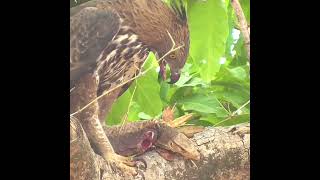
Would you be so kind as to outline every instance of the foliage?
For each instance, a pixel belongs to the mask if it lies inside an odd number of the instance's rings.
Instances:
[[[155,118],[161,117],[163,109],[168,106],[176,106],[176,118],[188,113],[195,113],[195,118],[190,123],[208,126],[217,125],[230,125],[249,121],[250,117],[250,76],[248,62],[242,36],[238,37],[233,36],[238,32],[236,18],[229,0],[183,0],[187,7],[188,19],[190,31],[190,51],[188,59],[178,82],[173,85],[158,80],[158,73],[159,69],[158,64],[154,55],[150,54],[144,66],[142,71],[152,68],[146,74],[136,79],[129,88],[114,104],[107,120],[107,124],[119,124],[122,120],[132,121]],[[240,0],[241,4],[248,22],[250,23],[250,0]]]
[[[179,81],[173,85],[158,81],[158,66],[155,58],[152,54],[148,59],[144,69],[145,70],[152,66],[154,67],[145,75],[137,79],[131,86],[128,91],[121,96],[113,106],[108,118],[108,124],[118,124],[125,117],[131,97],[132,99],[127,119],[129,121],[134,121],[140,119],[148,119],[160,117],[164,108],[168,106],[172,106],[176,105],[177,109],[175,116],[178,117],[191,112],[195,114],[195,119],[189,123],[207,125],[230,125],[249,121],[250,117],[250,79],[248,62],[242,36],[238,39],[234,39],[233,32],[238,32],[234,29],[237,25],[233,9],[229,1],[213,0],[200,1],[200,0],[186,0],[191,40],[190,41],[190,54],[187,62],[183,70]],[[250,18],[249,0],[242,0],[241,3],[248,21]]]

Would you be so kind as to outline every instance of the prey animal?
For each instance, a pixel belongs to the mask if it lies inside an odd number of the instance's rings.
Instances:
[[[180,155],[185,159],[198,160],[200,159],[200,154],[196,148],[191,140],[185,135],[184,131],[180,131],[176,128],[172,127],[167,124],[157,120],[150,120],[146,121],[143,121],[128,123],[122,126],[121,125],[117,126],[107,127],[104,128],[107,135],[116,153],[125,156],[135,156],[140,155],[154,147],[158,149],[161,156],[167,160],[172,160],[161,154],[163,150]],[[199,129],[195,129],[192,133],[193,134],[200,132]],[[191,132],[186,132],[189,134]]]
[[[163,120],[148,120],[144,121],[131,122],[124,125],[111,126],[103,127],[116,153],[123,156],[131,157],[144,163],[144,168],[148,168],[147,166],[148,162],[144,160],[144,156],[139,156],[150,150],[156,150],[161,156],[167,160],[172,161],[178,156],[182,156],[184,159],[199,160],[200,154],[192,141],[186,137],[185,132],[189,135],[194,134],[203,130],[203,128],[194,126],[186,126],[188,127],[193,127],[191,131],[189,130],[185,131],[185,126],[179,127],[184,121],[181,121],[172,126],[173,124],[163,123]],[[100,179],[101,173],[104,171],[112,173],[105,165],[100,163],[100,158],[93,153],[89,143],[78,119],[74,118],[71,118],[70,125],[71,126],[70,133],[71,131],[70,137],[71,139],[70,144],[71,148],[70,155],[70,178],[75,180],[80,179]],[[143,178],[144,174],[139,170],[137,170]]]

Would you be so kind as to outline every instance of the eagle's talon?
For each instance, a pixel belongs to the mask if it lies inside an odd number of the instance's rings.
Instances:
[[[111,155],[107,155],[109,156],[104,158],[108,164],[109,164],[118,169],[125,174],[129,175],[130,176],[135,176],[139,173],[137,173],[136,162],[130,157],[125,157],[117,154],[113,154]]]
[[[136,175],[140,175],[142,180],[145,180],[145,177],[143,172],[139,170],[137,170],[138,174]]]
[[[144,159],[140,157],[134,157],[133,159],[135,162],[137,167],[137,164],[143,164],[143,166],[139,166],[139,170],[140,169],[146,170],[147,166],[147,164],[145,160],[146,159]],[[137,163],[137,162],[141,162],[142,163]]]

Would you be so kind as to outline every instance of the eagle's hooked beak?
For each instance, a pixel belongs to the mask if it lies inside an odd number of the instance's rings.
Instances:
[[[170,84],[174,84],[175,83],[179,80],[180,76],[180,73],[178,72],[174,72],[176,71],[171,70],[171,79]]]
[[[172,68],[171,66],[170,68],[171,78],[170,76],[171,82],[170,80],[169,84],[173,84],[177,82],[179,80],[180,76],[180,71]],[[164,60],[163,59],[160,63],[160,69],[159,74],[164,81],[166,80],[166,61]]]

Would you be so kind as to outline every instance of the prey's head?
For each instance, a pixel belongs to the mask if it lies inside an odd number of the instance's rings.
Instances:
[[[183,157],[187,159],[198,160],[200,159],[200,154],[197,149],[193,146],[193,142],[183,134],[178,132],[177,130],[173,128],[166,125],[161,125],[157,128],[159,128],[158,132],[159,132],[157,141],[156,142],[156,146],[182,155]]]

